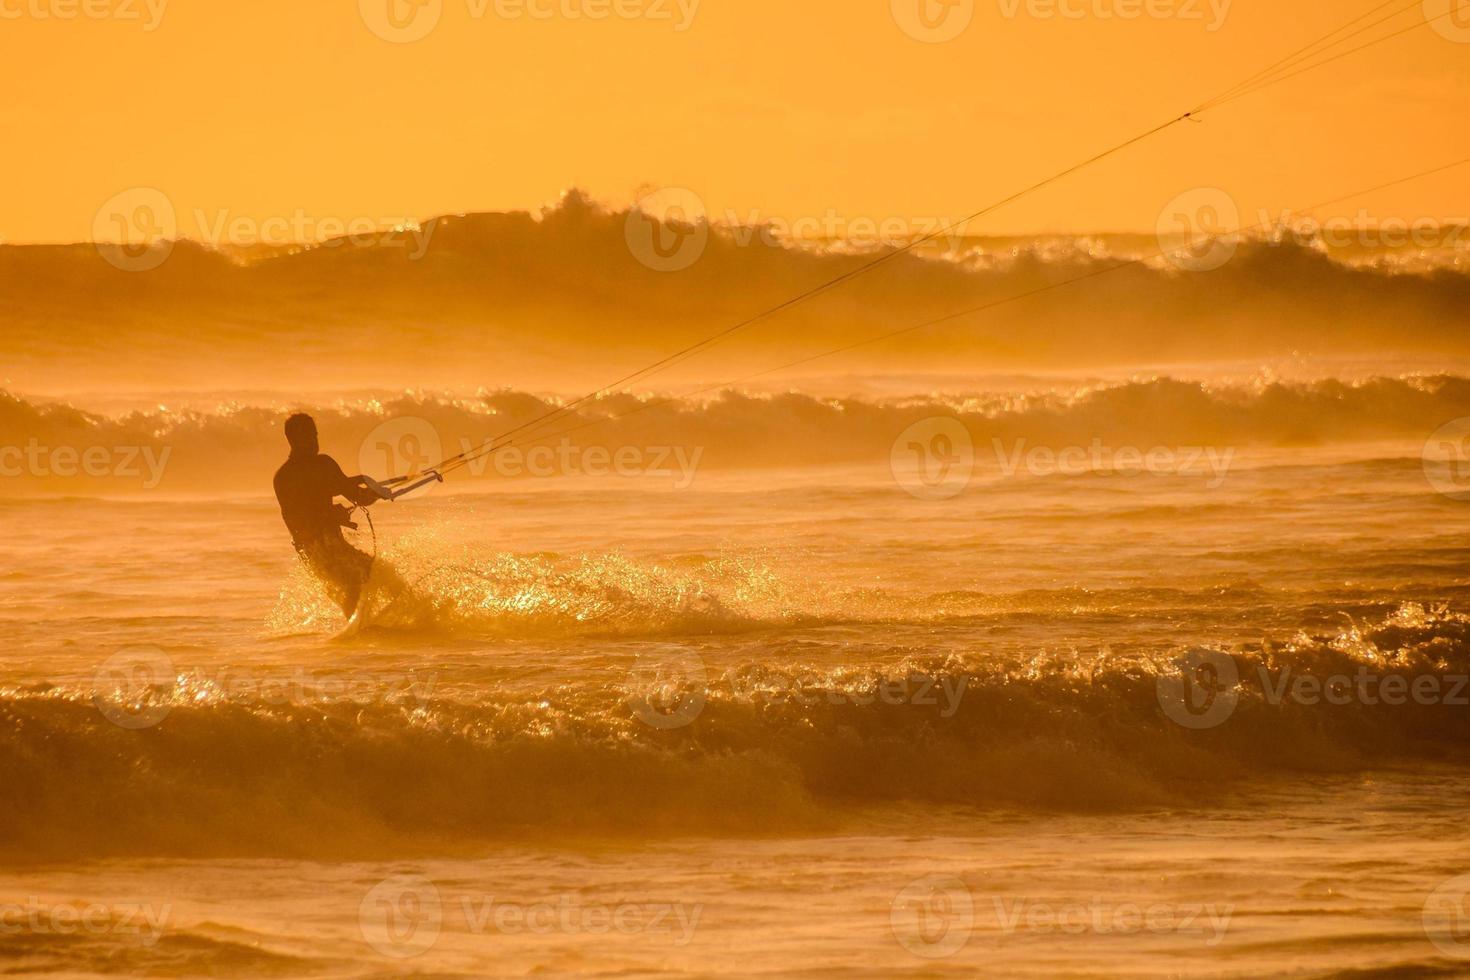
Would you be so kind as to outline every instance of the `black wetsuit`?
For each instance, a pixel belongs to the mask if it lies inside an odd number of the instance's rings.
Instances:
[[[293,454],[274,476],[274,487],[282,515],[297,550],[314,570],[334,591],[336,599],[349,616],[355,610],[362,589],[371,571],[373,559],[351,545],[342,537],[341,530],[347,520],[346,509],[335,504],[333,498],[341,496],[357,504],[368,504],[378,499],[373,492],[349,480],[335,461],[327,455],[299,455]]]

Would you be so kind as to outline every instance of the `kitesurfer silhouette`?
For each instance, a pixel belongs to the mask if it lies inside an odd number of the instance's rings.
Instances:
[[[283,518],[297,551],[326,586],[348,617],[354,615],[375,559],[349,544],[342,536],[342,527],[357,528],[351,519],[352,508],[336,504],[336,497],[344,498],[357,507],[366,507],[382,499],[391,499],[391,494],[380,484],[366,476],[347,477],[335,459],[320,452],[317,428],[312,416],[298,413],[285,420],[284,431],[290,446],[290,455],[274,476],[274,488]]]

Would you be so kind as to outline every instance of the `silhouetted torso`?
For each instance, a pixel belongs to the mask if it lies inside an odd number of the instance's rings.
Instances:
[[[298,549],[305,550],[334,539],[341,542],[339,511],[333,501],[335,496],[342,496],[356,503],[365,503],[375,498],[360,487],[350,482],[337,463],[326,454],[313,455],[292,455],[274,476],[274,487],[283,519]]]

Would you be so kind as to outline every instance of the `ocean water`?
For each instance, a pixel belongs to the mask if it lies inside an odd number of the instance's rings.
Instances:
[[[1454,976],[1470,974],[1470,781],[1463,761],[1470,730],[1469,504],[1457,498],[1458,470],[1422,452],[1446,405],[1384,386],[1315,395],[1338,406],[1376,397],[1383,427],[1424,434],[1289,447],[1242,439],[1223,470],[1202,457],[1146,472],[1088,464],[1060,473],[1038,459],[1014,472],[984,451],[964,474],[921,455],[906,469],[900,412],[871,453],[859,442],[836,463],[703,466],[626,476],[467,480],[376,509],[356,540],[408,586],[374,594],[361,629],[352,631],[294,560],[262,473],[211,493],[169,490],[6,496],[0,601],[0,776],[0,970],[54,976],[968,976],[1063,977]],[[1025,418],[1067,434],[1066,409],[1043,405]],[[1280,396],[1232,430],[1284,422]],[[359,446],[327,440],[326,450],[355,461]]]

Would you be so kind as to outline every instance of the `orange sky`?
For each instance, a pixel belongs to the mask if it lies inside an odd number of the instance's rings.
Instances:
[[[1099,16],[1145,6],[1145,0],[1062,0],[1082,17],[1044,16],[1047,0],[975,0],[971,25],[948,43],[922,43],[903,32],[887,0],[422,0],[438,25],[421,41],[389,44],[367,27],[389,0],[0,0],[1,77],[10,96],[0,106],[0,124],[10,143],[0,233],[9,242],[87,240],[100,205],[130,186],[159,187],[176,207],[181,232],[210,238],[203,224],[235,220],[244,233],[271,217],[307,231],[337,222],[538,206],[576,184],[611,202],[626,203],[642,188],[675,185],[693,189],[713,212],[795,219],[828,212],[874,220],[956,217],[1188,108],[1376,4],[1371,0],[1150,0],[1184,16],[1132,19]],[[1191,186],[1226,188],[1246,210],[1303,206],[1470,154],[1470,20],[1459,31],[1426,28],[1219,110],[988,219],[976,232],[1152,229],[1165,202]],[[1470,216],[1470,181],[1462,170],[1362,201],[1378,217]],[[598,10],[621,10],[638,16],[591,19]]]

